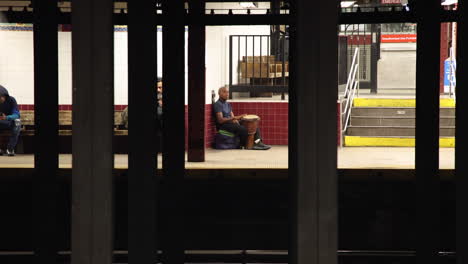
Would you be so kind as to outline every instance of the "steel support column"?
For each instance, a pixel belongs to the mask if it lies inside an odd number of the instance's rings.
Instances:
[[[441,7],[440,1],[433,0],[422,2],[418,1],[417,6],[418,25],[417,29],[418,39],[417,43],[416,82],[416,152],[415,156],[416,178],[416,192],[417,196],[416,207],[417,216],[416,235],[416,264],[424,264],[439,263],[437,255],[440,238],[439,220],[440,216],[439,181],[439,176],[438,172],[439,166],[439,84],[440,24],[439,20]]]
[[[291,220],[290,263],[296,263],[337,264],[337,145],[336,129],[337,68],[338,40],[337,33],[339,1],[326,1],[316,2],[304,0],[298,0],[292,10],[296,15],[296,26],[290,29],[292,43],[291,50],[293,54],[290,85],[289,165],[291,186]]]
[[[205,25],[189,25],[188,48],[188,120],[189,129],[188,138],[188,162],[201,162],[205,161],[205,103],[206,94],[205,85],[205,71]],[[205,6],[203,0],[199,0],[190,2],[190,14],[195,15],[203,15]]]
[[[114,118],[114,84],[114,59],[113,0],[81,0],[73,2],[72,19],[73,29],[72,33],[73,99],[73,138],[72,143],[73,153],[72,196],[72,264],[112,264],[113,238],[113,173],[114,161],[112,145]]]
[[[58,225],[57,218],[57,185],[56,178],[58,170],[58,32],[58,13],[56,0],[35,0],[34,5],[34,89],[35,111],[35,174],[33,184],[33,241],[35,257],[34,263],[57,263],[57,231]]]
[[[185,63],[184,52],[185,46],[184,1],[180,0],[172,0],[163,2],[163,13],[169,18],[163,22],[163,70],[164,88],[163,92],[164,104],[163,122],[164,126],[163,136],[165,144],[163,148],[163,187],[161,188],[163,192],[163,204],[165,217],[166,220],[162,225],[168,235],[164,237],[162,242],[163,256],[162,263],[180,264],[184,263],[184,241],[183,236],[184,232],[183,219],[183,200],[185,153],[185,91],[184,87]]]
[[[463,264],[468,263],[468,224],[468,163],[466,159],[468,155],[468,89],[462,89],[468,86],[468,50],[465,48],[468,44],[468,2],[464,1],[459,4],[459,9],[460,15],[457,26],[457,47],[461,47],[457,51],[457,87],[461,88],[456,90],[456,138],[455,161],[456,187],[456,250],[457,264]]]
[[[154,23],[156,18],[155,8],[156,0],[128,1],[128,45],[129,79],[128,91],[129,105],[129,147],[128,210],[128,230],[129,264],[157,263],[156,256],[156,182],[157,150],[160,142],[156,140],[156,106],[157,102],[156,75],[157,71],[156,67],[157,55],[156,50],[157,42],[157,28]]]

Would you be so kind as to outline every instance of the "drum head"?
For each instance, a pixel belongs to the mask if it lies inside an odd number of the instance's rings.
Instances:
[[[256,115],[247,115],[243,117],[243,120],[249,121],[249,120],[253,121],[261,119],[260,118],[260,117]]]

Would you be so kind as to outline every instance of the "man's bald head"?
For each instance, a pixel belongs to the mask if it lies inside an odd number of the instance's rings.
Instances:
[[[226,101],[228,99],[229,95],[229,89],[226,87],[221,87],[218,91],[219,96],[222,100]]]

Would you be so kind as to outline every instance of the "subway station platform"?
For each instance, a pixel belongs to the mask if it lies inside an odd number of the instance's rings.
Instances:
[[[206,162],[186,162],[186,169],[250,169],[288,169],[288,146],[273,146],[273,148],[267,151],[233,150],[222,150],[206,149]],[[414,148],[388,147],[345,147],[341,148],[337,148],[338,164],[338,169],[414,169],[415,157]],[[0,168],[34,168],[34,155],[18,155],[13,157],[0,156]],[[454,148],[440,148],[440,169],[445,169],[450,170],[454,169]],[[115,169],[128,169],[128,164],[127,155],[115,155]],[[60,155],[60,168],[69,170],[72,166],[72,155],[66,154]],[[162,165],[161,156],[158,157],[159,169]]]

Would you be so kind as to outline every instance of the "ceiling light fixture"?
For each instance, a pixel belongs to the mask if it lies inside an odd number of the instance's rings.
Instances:
[[[357,1],[342,1],[341,4],[341,8],[348,8],[353,6],[356,2]]]
[[[239,5],[243,8],[256,8],[258,7],[258,3],[256,2],[239,2]]]
[[[458,4],[458,0],[444,0],[446,1],[442,2],[443,7],[444,6],[448,6]]]

